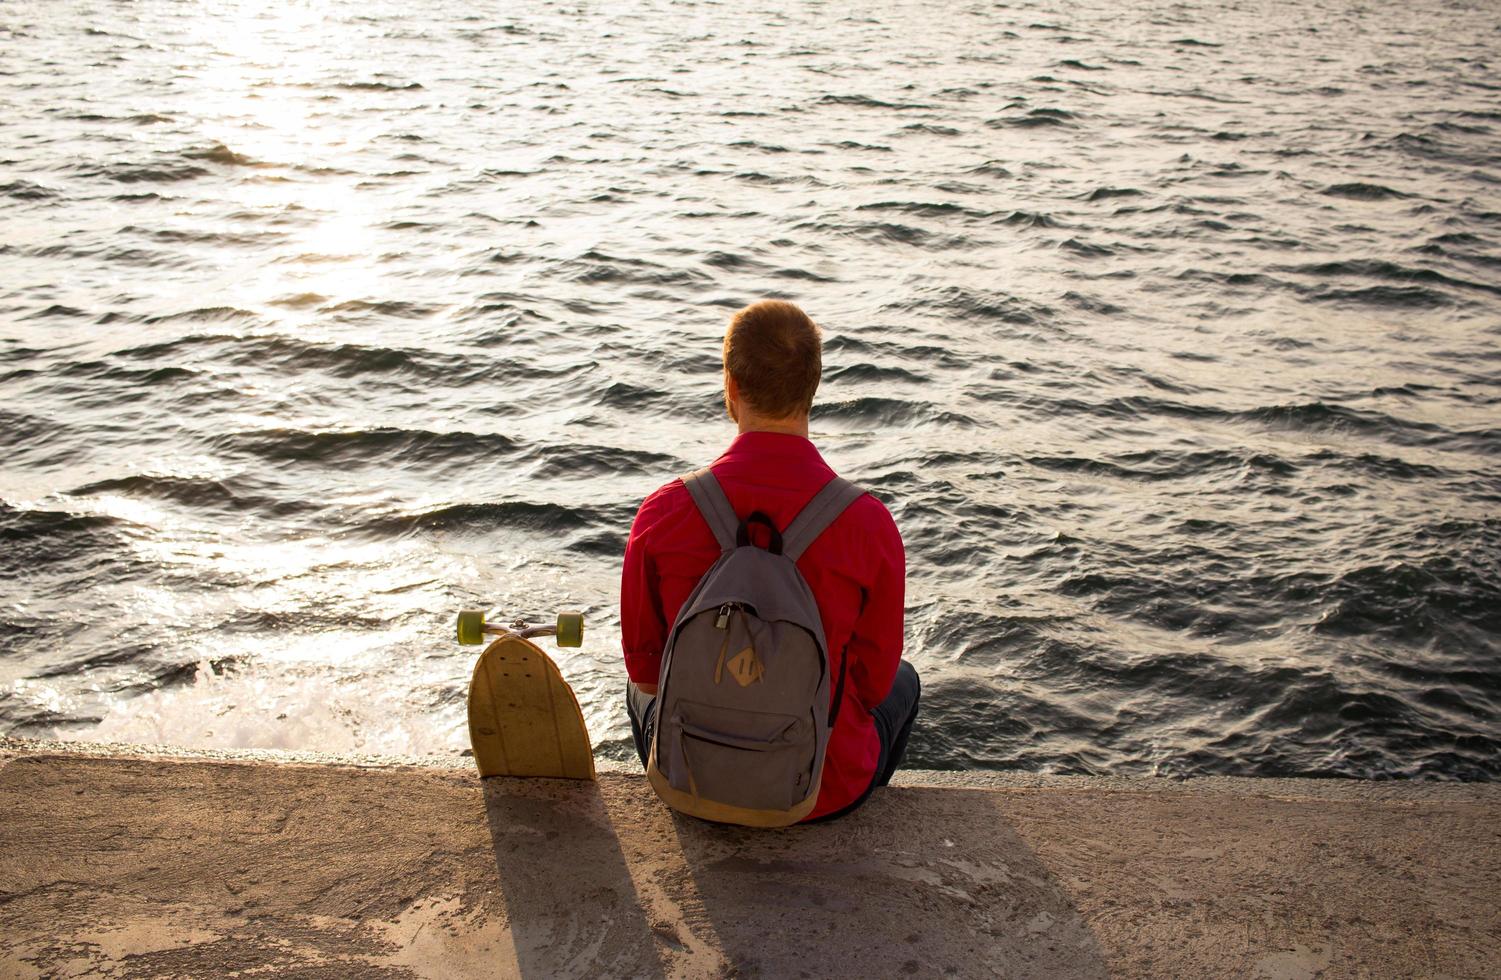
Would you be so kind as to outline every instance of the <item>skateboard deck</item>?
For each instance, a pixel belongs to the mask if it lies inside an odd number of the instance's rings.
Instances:
[[[488,644],[475,665],[468,696],[468,719],[474,758],[481,776],[547,777],[592,780],[596,778],[591,745],[577,700],[552,659],[533,643],[514,635],[506,635]]]

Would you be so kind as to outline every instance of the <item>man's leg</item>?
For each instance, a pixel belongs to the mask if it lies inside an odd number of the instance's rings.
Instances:
[[[909,662],[901,660],[891,690],[883,702],[871,710],[883,743],[881,755],[883,767],[876,775],[875,785],[886,786],[904,758],[908,741],[918,710],[921,684],[915,669]]]
[[[643,769],[647,768],[647,757],[655,719],[655,696],[644,694],[636,684],[628,682],[626,694],[626,707],[631,726],[633,738]]]
[[[907,743],[917,712],[920,693],[920,683],[915,669],[904,659],[899,665],[892,689],[885,700],[870,712],[881,744],[876,769],[870,784],[858,798],[842,809],[807,822],[816,823],[838,819],[860,807],[878,787],[887,785],[904,757]]]

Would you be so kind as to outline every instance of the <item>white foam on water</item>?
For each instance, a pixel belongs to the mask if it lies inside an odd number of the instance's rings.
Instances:
[[[444,649],[407,630],[388,631],[373,642],[369,637],[307,636],[290,638],[279,644],[255,643],[256,651],[217,671],[206,657],[199,660],[192,682],[140,693],[96,694],[91,697],[69,696],[50,685],[25,680],[14,687],[14,693],[59,714],[101,717],[96,726],[57,729],[51,737],[73,741],[98,741],[204,749],[264,749],[357,755],[456,756],[469,747],[466,707],[468,682],[480,647]],[[611,624],[589,632],[585,650],[561,649],[541,641],[575,691],[594,742],[625,738],[628,732],[621,697],[625,678],[614,651],[619,649],[619,627]],[[214,648],[216,658],[235,651],[221,645]]]
[[[193,683],[108,702],[98,726],[59,732],[56,737],[81,741],[108,741],[208,749],[256,749],[307,750],[344,754],[403,755],[454,755],[468,745],[462,697],[448,704],[430,705],[432,691],[361,673],[338,674],[253,668],[217,675],[207,661],[200,663]]]

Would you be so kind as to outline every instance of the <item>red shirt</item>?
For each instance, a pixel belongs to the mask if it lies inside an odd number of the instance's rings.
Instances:
[[[902,652],[906,560],[901,537],[887,509],[868,493],[851,505],[805,552],[797,564],[817,601],[826,636],[832,678],[838,678],[842,658],[849,659],[843,699],[829,743],[818,801],[809,819],[842,809],[869,787],[879,758],[879,740],[869,711],[889,694]],[[625,553],[621,595],[622,642],[628,674],[635,683],[656,684],[667,636],[684,602],[720,553],[719,546],[680,478],[646,497],[635,519]],[[835,474],[808,439],[779,433],[753,432],[740,434],[711,468],[736,512],[743,516],[760,509],[785,530],[802,508]]]

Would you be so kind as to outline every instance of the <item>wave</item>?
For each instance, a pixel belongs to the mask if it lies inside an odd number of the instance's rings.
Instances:
[[[1060,248],[1078,255],[1091,258],[1108,256],[1116,254],[1117,249],[1112,247],[1089,242],[1075,238],[1070,238],[1058,244]]]
[[[1256,423],[1272,427],[1319,432],[1354,432],[1378,435],[1398,441],[1406,439],[1422,445],[1437,437],[1444,438],[1449,434],[1444,428],[1436,424],[1403,419],[1383,412],[1357,409],[1337,404],[1316,401],[1262,407],[1226,414],[1229,419]]]
[[[635,475],[654,475],[666,480],[688,469],[688,463],[673,455],[646,450],[597,445],[577,444],[560,451],[557,447],[535,445],[518,454],[518,461],[534,465],[529,475],[532,479],[561,479],[578,480],[597,477],[615,477]]]
[[[855,423],[877,427],[894,427],[942,426],[970,428],[978,424],[972,417],[945,410],[930,402],[884,397],[868,396],[838,401],[815,403],[812,419],[818,423],[834,422]]]
[[[1151,450],[1119,454],[1103,459],[1072,456],[1033,456],[1023,458],[1027,464],[1051,471],[1138,482],[1199,480],[1218,472],[1252,473],[1274,478],[1293,477],[1301,471],[1297,464],[1272,454],[1238,450],[1214,450],[1180,451]]]
[[[344,466],[405,464],[416,467],[460,466],[479,460],[505,458],[515,453],[521,443],[503,434],[380,427],[360,430],[315,431],[279,428],[232,432],[212,437],[209,442],[216,450],[238,456],[251,456],[272,462],[313,463]]]
[[[53,199],[59,197],[59,192],[40,184],[24,180],[17,180],[0,185],[0,193],[14,200],[32,201]]]
[[[1380,307],[1389,309],[1424,310],[1468,305],[1466,299],[1429,286],[1385,284],[1372,286],[1311,285],[1255,272],[1238,272],[1230,273],[1200,269],[1186,269],[1177,276],[1182,281],[1195,281],[1244,290],[1255,287],[1290,291],[1311,302]],[[1443,275],[1429,276],[1416,269],[1409,276],[1398,265],[1381,263],[1357,263],[1349,265],[1349,274],[1390,279],[1394,282],[1428,281],[1440,287],[1472,288],[1485,292],[1493,292],[1495,287]],[[1272,270],[1327,277],[1338,274],[1325,271],[1344,263],[1317,263],[1303,266],[1273,266]],[[1291,338],[1285,342],[1296,346],[1305,346],[1304,342]]]
[[[283,240],[288,237],[285,232],[268,231],[249,233],[235,233],[220,231],[201,232],[177,229],[150,229],[128,224],[119,230],[120,235],[130,234],[153,241],[166,243],[257,248]]]
[[[258,335],[192,334],[172,340],[119,350],[116,357],[153,360],[212,357],[216,363],[254,368],[281,369],[300,372],[321,371],[338,378],[356,378],[367,375],[401,375],[437,381],[480,377],[490,367],[489,358],[425,349],[408,349],[347,343],[320,343],[279,335]],[[146,319],[148,325],[175,321],[202,322],[235,321],[256,316],[246,311],[220,308]],[[412,306],[398,305],[384,308],[389,315],[421,316],[423,312]]]
[[[184,151],[182,156],[187,159],[200,160],[223,165],[259,168],[273,166],[232,150],[222,143],[215,143],[205,147]]]
[[[423,319],[433,316],[443,309],[442,305],[393,300],[349,300],[340,303],[322,306],[318,312],[334,314],[352,314],[356,319],[362,314],[368,314],[399,319]]]
[[[1077,308],[1087,312],[1103,316],[1119,316],[1128,312],[1125,308],[1095,297],[1072,291],[1063,294],[1064,299]],[[1184,390],[1168,384],[1150,376],[1144,376],[1152,385],[1178,391]]]
[[[81,497],[113,494],[167,501],[189,507],[222,512],[254,512],[268,516],[292,516],[320,509],[320,505],[304,500],[288,500],[254,489],[257,485],[243,477],[218,480],[209,478],[166,475],[137,474],[92,482],[68,491],[70,496]]]
[[[1321,191],[1322,195],[1362,201],[1378,201],[1410,198],[1412,195],[1381,185],[1362,182],[1349,182],[1328,186]]]
[[[1045,305],[999,291],[953,286],[947,286],[922,291],[912,300],[892,307],[906,311],[930,309],[945,311],[983,320],[1017,325],[1034,326],[1051,324],[1056,319],[1056,311]]]
[[[665,390],[616,381],[602,388],[594,398],[599,406],[624,411],[634,411],[654,407],[662,408],[676,397]]]
[[[157,325],[178,322],[200,323],[241,322],[258,320],[258,315],[251,311],[225,306],[195,308],[172,313],[149,316],[142,321],[148,325]]]
[[[1410,539],[1410,546],[1401,553],[1342,571],[1321,591],[1325,609],[1314,629],[1338,635],[1379,635],[1423,641],[1447,641],[1454,653],[1468,654],[1477,638],[1501,635],[1501,519],[1450,520],[1421,526]],[[1501,695],[1501,678],[1488,677],[1494,692]]]
[[[1459,301],[1438,291],[1418,286],[1383,286],[1357,288],[1325,288],[1314,290],[1306,294],[1312,300],[1332,303],[1366,305],[1392,309],[1434,309],[1456,305]]]
[[[574,258],[557,263],[552,276],[564,281],[584,284],[607,283],[635,284],[659,286],[701,284],[708,284],[709,278],[697,270],[686,268],[673,269],[648,260],[615,256],[591,249]]]
[[[844,366],[825,368],[823,381],[828,382],[902,383],[919,384],[930,384],[931,378],[900,367],[884,366],[868,363],[856,363]]]
[[[121,586],[154,573],[156,568],[135,556],[127,543],[138,527],[119,518],[95,513],[82,513],[46,508],[21,508],[0,500],[0,578],[14,583],[29,583],[28,594],[44,600],[54,595],[69,596],[105,580]],[[26,621],[21,608],[13,607],[3,613],[4,622]],[[73,610],[69,615],[87,616],[87,610]]]
[[[886,211],[894,211],[928,217],[962,216],[982,218],[990,216],[990,212],[981,211],[948,202],[883,201],[859,205],[855,209],[861,211],[869,210]]]
[[[985,125],[994,128],[1030,128],[1073,125],[1072,121],[1078,118],[1076,114],[1065,110],[1050,108],[1037,108],[1028,111],[1024,116],[1002,117],[987,120]]]
[[[1350,453],[1327,449],[1323,449],[1305,456],[1304,461],[1347,473],[1387,480],[1407,481],[1443,479],[1451,475],[1447,470],[1432,465],[1412,462],[1393,456],[1370,452]]]
[[[143,204],[151,202],[167,201],[175,199],[153,192],[133,193],[113,195],[109,197],[110,201],[131,204]]]
[[[617,534],[630,527],[636,508],[635,504],[563,506],[559,504],[514,500],[498,502],[457,503],[413,513],[387,515],[362,522],[357,529],[360,533],[378,537],[404,536],[415,533],[450,532],[478,535],[504,531],[516,531],[554,535],[583,531],[591,532],[585,539],[593,538],[593,532],[604,531]]]
[[[902,127],[902,131],[916,134],[931,135],[949,137],[960,135],[961,130],[953,127],[926,123],[914,123]]]
[[[988,161],[963,171],[967,174],[979,175],[1002,178],[1009,178],[1013,176],[1012,171],[996,161]]]
[[[776,278],[783,279],[803,280],[820,283],[831,283],[839,281],[834,277],[821,274],[809,270],[797,268],[783,268],[770,271],[770,275]]]
[[[1125,422],[1174,418],[1237,425],[1250,425],[1264,429],[1340,435],[1361,435],[1385,440],[1395,444],[1419,447],[1475,448],[1484,446],[1491,430],[1456,430],[1435,423],[1402,418],[1388,413],[1322,401],[1270,405],[1236,410],[1214,405],[1142,395],[1123,396],[1099,401],[1089,401],[1072,397],[1047,397],[1035,395],[1012,395],[1025,414],[1041,418],[1071,416]]]
[[[1191,99],[1219,104],[1238,105],[1244,105],[1251,104],[1249,100],[1238,99],[1231,97],[1206,91],[1201,88],[1194,87],[1189,89],[1179,90],[1143,90],[1143,94],[1161,97]]]
[[[801,222],[793,227],[797,230],[857,238],[876,244],[928,249],[964,249],[974,246],[973,240],[963,235],[948,235],[912,225],[895,222],[863,222],[833,223],[819,220]]]
[[[97,514],[81,514],[55,510],[18,508],[0,499],[0,541],[9,546],[19,546],[44,538],[75,535],[85,537],[125,527],[125,522],[113,517]]]
[[[65,430],[66,426],[38,415],[0,408],[0,431],[6,432],[6,451],[13,451],[49,438]],[[34,352],[27,351],[22,356],[14,359],[24,361]]]
[[[86,319],[91,315],[83,310],[61,304],[51,304],[46,307],[21,317],[21,321],[55,319]]]
[[[70,729],[84,729],[99,723],[103,719],[100,715],[53,707],[28,696],[21,691],[0,689],[0,724],[4,724],[10,734],[21,737],[45,738]],[[0,632],[0,642],[5,638]],[[6,624],[0,623],[0,631]]]
[[[1051,215],[1043,213],[1017,210],[1012,212],[1000,219],[1000,223],[1030,228],[1049,228],[1060,227],[1061,223]]]
[[[790,175],[774,175],[756,171],[735,171],[730,174],[734,179],[753,184],[773,186],[790,185],[800,185],[816,187],[828,186],[825,182],[818,178],[808,174]],[[707,175],[715,171],[701,171],[699,175]]]
[[[1487,292],[1501,296],[1501,286],[1453,277],[1431,269],[1405,266],[1389,261],[1370,259],[1349,259],[1335,261],[1272,267],[1274,271],[1278,271],[1333,278],[1359,277],[1379,279],[1397,283],[1424,283]]]
[[[1499,522],[1459,522],[1473,538],[1460,542],[1433,539],[1414,554],[1396,554],[1380,542],[1379,531],[1340,543],[1348,558],[1338,570],[1280,573],[1257,557],[1223,549],[1235,539],[1222,528],[1199,529],[1159,546],[1105,543],[1086,558],[1086,569],[1069,574],[1058,584],[1059,591],[1105,611],[1180,633],[1234,637],[1301,624],[1320,634],[1373,641],[1432,651],[1427,657],[1461,658],[1459,670],[1411,669],[1401,654],[1381,657],[1412,680],[1472,683],[1483,676],[1488,697],[1501,693],[1501,681],[1469,666],[1475,642],[1501,626],[1501,576],[1485,549],[1496,545]],[[1173,689],[1157,663],[1145,675],[1160,691]],[[1215,664],[1216,683],[1230,683],[1227,665]],[[1289,679],[1306,677],[1303,667],[1286,667]],[[1123,679],[1113,667],[1115,684]]]
[[[200,371],[174,366],[160,366],[144,368],[127,367],[100,361],[77,362],[69,367],[69,375],[114,382],[132,389],[157,389],[181,382],[191,382],[199,379]]]
[[[838,355],[847,354],[852,358],[886,357],[895,360],[917,361],[927,367],[960,368],[970,366],[971,362],[966,358],[944,348],[922,343],[910,343],[862,338],[847,334],[837,334],[825,338],[823,348],[825,355]],[[908,303],[891,304],[887,309],[899,311],[906,311],[915,308]]]
[[[335,87],[346,90],[373,92],[396,92],[421,90],[425,87],[418,82],[412,81],[404,83],[376,81],[339,82]]]
[[[140,183],[172,183],[193,180],[209,175],[210,171],[202,167],[191,165],[158,164],[147,166],[123,165],[112,165],[101,170],[86,170],[80,175],[88,177],[99,177],[119,183],[129,184]]]
[[[895,110],[932,109],[937,107],[930,104],[922,103],[895,102],[887,101],[863,95],[840,95],[826,94],[819,97],[815,103],[819,105],[831,105],[850,106],[860,108],[891,109]]]
[[[863,151],[885,153],[895,152],[892,147],[880,144],[869,144],[851,140],[844,140],[837,143],[823,144],[840,150],[853,151]]]

